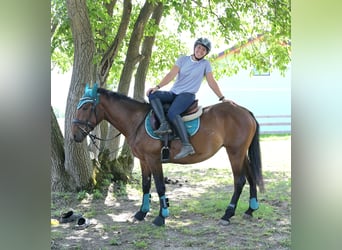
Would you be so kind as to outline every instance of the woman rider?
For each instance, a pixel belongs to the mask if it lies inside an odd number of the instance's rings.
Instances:
[[[179,159],[195,153],[195,151],[189,140],[185,125],[180,115],[182,113],[195,101],[195,95],[199,89],[204,76],[205,76],[210,87],[218,97],[220,101],[228,101],[235,105],[233,101],[226,100],[213,76],[211,65],[209,61],[203,58],[211,51],[211,42],[206,38],[200,38],[195,41],[193,54],[189,56],[182,56],[178,58],[175,64],[160,82],[158,85],[147,90],[146,94],[154,111],[160,122],[160,127],[154,132],[159,135],[162,135],[171,132],[163,110],[162,103],[169,103],[170,105],[167,116],[174,126],[179,136],[182,143],[182,147],[179,153],[173,159]],[[172,81],[177,75],[177,77],[170,91],[158,91],[158,90]]]

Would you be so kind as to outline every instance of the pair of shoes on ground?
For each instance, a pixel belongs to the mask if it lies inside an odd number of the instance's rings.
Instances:
[[[80,217],[77,221],[76,226],[75,224],[74,229],[78,230],[82,230],[86,228],[90,225],[90,223],[89,219],[82,217]]]
[[[59,220],[60,223],[66,223],[76,221],[76,226],[75,224],[74,229],[81,230],[86,228],[90,225],[90,221],[82,216],[82,214],[77,214],[72,211],[68,211],[68,212],[62,214]]]
[[[69,211],[67,212],[62,214],[60,218],[59,219],[59,223],[67,223],[75,221],[82,217],[82,214],[77,214],[73,212],[75,211]]]

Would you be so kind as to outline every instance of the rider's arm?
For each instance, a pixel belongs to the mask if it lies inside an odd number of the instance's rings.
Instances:
[[[208,83],[210,87],[220,100],[223,96],[224,97],[215,79],[214,78],[213,74],[212,72],[208,72],[206,75],[206,78]]]
[[[174,65],[171,69],[160,82],[159,84],[154,87],[147,90],[146,95],[147,96],[149,96],[149,94],[154,92],[156,91],[162,87],[166,85],[173,80],[178,73],[179,71],[179,67],[176,65]]]
[[[179,67],[176,65],[174,65],[171,69],[160,82],[157,86],[159,87],[157,88],[160,88],[168,84],[169,83],[175,78],[179,71]]]
[[[206,78],[208,83],[210,87],[217,96],[218,96],[219,100],[220,101],[225,102],[229,102],[234,105],[236,105],[233,101],[226,99],[222,93],[214,77],[212,72],[208,72],[206,75]]]

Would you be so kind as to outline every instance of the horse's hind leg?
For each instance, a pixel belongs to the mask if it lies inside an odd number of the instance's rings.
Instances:
[[[150,200],[151,194],[150,196],[151,180],[151,172],[150,170],[145,163],[141,162],[140,161],[142,176],[142,187],[143,193],[142,204],[139,210],[134,216],[135,219],[141,221],[145,218],[150,209]]]
[[[257,189],[255,180],[253,179],[249,170],[247,172],[247,179],[250,186],[250,194],[249,207],[245,212],[245,218],[249,218],[253,216],[252,213],[259,208],[259,206],[257,198]]]
[[[232,197],[230,203],[227,208],[224,215],[221,218],[220,224],[226,225],[229,224],[230,220],[231,217],[235,215],[235,211],[241,194],[244,186],[246,182],[246,175],[245,177],[248,162],[247,160],[247,156],[245,155],[233,154],[229,154],[228,150],[227,150],[230,160],[233,174],[234,178],[234,192]]]
[[[168,207],[169,207],[168,199],[165,194],[166,190],[164,179],[162,166],[158,157],[158,161],[153,168],[152,172],[157,192],[159,197],[160,205],[159,215],[154,219],[153,224],[157,226],[161,226],[165,224],[165,218],[169,216],[169,211]]]
[[[221,217],[221,223],[225,225],[225,224],[229,224],[230,220],[231,217],[235,215],[235,212],[241,193],[246,182],[246,179],[244,174],[239,174],[241,175],[234,175],[234,192],[229,205],[228,206],[225,212],[224,216]]]

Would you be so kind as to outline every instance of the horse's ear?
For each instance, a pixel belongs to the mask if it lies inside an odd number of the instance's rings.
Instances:
[[[86,94],[88,89],[89,89],[89,85],[90,84],[86,83],[85,90],[84,89],[84,94]]]
[[[92,90],[92,97],[96,98],[97,94],[98,84],[96,83],[95,82]]]

